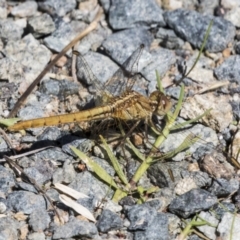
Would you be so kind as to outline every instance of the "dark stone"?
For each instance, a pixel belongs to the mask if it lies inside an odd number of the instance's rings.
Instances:
[[[123,63],[137,48],[139,45],[144,44],[146,49],[148,49],[153,40],[153,36],[151,35],[149,31],[143,28],[132,28],[134,29],[129,29],[121,31],[118,32],[111,35],[104,41],[102,45],[110,56],[117,62],[120,64],[124,64]]]
[[[151,0],[116,0],[111,2],[111,5],[109,11],[109,21],[113,29],[119,29],[143,27],[147,27],[166,26],[162,15],[163,11],[156,2],[157,1]]]
[[[236,54],[240,54],[240,42],[237,42],[234,47]]]
[[[84,237],[92,239],[94,236],[95,238],[98,233],[97,229],[95,225],[95,224],[86,221],[82,221],[80,220],[75,218],[71,218],[68,222],[63,225],[59,226],[56,226],[54,230],[53,239],[62,239],[74,237]]]
[[[129,206],[133,206],[135,204],[135,200],[130,196],[127,196],[123,198],[119,201],[119,204],[122,206],[126,206],[124,205]]]
[[[129,230],[146,230],[152,223],[157,215],[157,211],[153,208],[145,205],[146,204],[142,204],[140,205],[136,205],[130,208],[127,213],[127,216],[131,223],[130,227],[129,225]]]
[[[25,214],[30,214],[35,210],[37,209],[44,210],[46,209],[46,202],[43,196],[34,194],[34,193],[24,191],[20,190],[22,191],[16,191],[8,195],[7,202],[9,208],[17,212],[21,211],[22,212]]]
[[[153,239],[156,240],[167,240],[169,239],[168,226],[168,218],[166,214],[162,213],[157,213],[156,217],[154,219],[149,226],[145,231],[136,231],[134,234],[134,239],[137,240]]]
[[[46,210],[37,209],[31,213],[29,219],[28,224],[29,222],[30,227],[35,231],[44,231],[48,226],[50,222],[50,218]]]
[[[9,169],[7,169],[1,165],[0,166],[0,191],[6,193],[10,192],[11,188],[15,185],[15,182],[14,177],[12,173]]]
[[[40,159],[42,160],[49,159],[53,159],[61,162],[65,162],[67,158],[68,159],[72,159],[72,157],[63,152],[61,148],[56,147],[52,147],[41,151],[42,152],[35,153],[34,158],[35,159],[39,161]]]
[[[227,197],[232,193],[238,190],[239,186],[239,181],[236,179],[232,179],[228,180],[221,178],[222,179],[218,179],[214,180],[212,186],[208,188],[208,192],[209,191],[213,194],[219,198],[223,198]]]
[[[60,80],[62,81],[56,80],[46,80],[48,81],[43,81],[39,90],[43,93],[48,95],[52,95],[56,96],[61,100],[63,100],[70,96],[74,94],[78,94],[79,86],[80,85],[76,83],[68,80]]]
[[[42,134],[37,137],[37,140],[40,141],[48,140],[51,141],[55,141],[61,136],[61,132],[59,128],[55,127],[47,127],[43,132]]]
[[[178,215],[184,218],[187,218],[193,214],[194,214],[203,210],[207,210],[213,206],[217,201],[217,197],[202,189],[194,189],[172,200],[170,205],[169,206],[169,211]]]
[[[19,226],[18,221],[14,220],[13,218],[7,217],[2,217],[4,218],[0,218],[0,239],[3,240],[11,240],[18,239],[19,236],[18,235]]]
[[[170,29],[160,28],[159,28],[157,33],[156,34],[156,38],[161,40],[160,42],[160,46],[164,47],[168,49],[177,49],[182,47],[184,43],[184,42],[181,38],[177,37],[177,36],[174,31]]]
[[[43,14],[39,16],[33,17],[28,20],[28,27],[29,31],[33,33],[33,37],[34,36],[37,38],[47,35],[55,31],[55,25],[51,17],[46,13]]]
[[[213,19],[213,24],[211,28],[210,32],[205,48],[207,50],[210,52],[218,52],[222,51],[226,48],[229,43],[233,43],[234,38],[235,34],[235,29],[234,25],[230,22],[224,19],[200,14],[194,11],[190,11],[181,9],[179,9],[172,11],[166,11],[164,14],[164,18],[167,24],[175,31],[178,36],[191,43],[195,47],[200,48],[203,42],[204,37],[209,24],[211,19]]]
[[[224,215],[225,213],[230,212],[234,214],[235,210],[235,205],[233,203],[225,202],[220,202],[222,203],[218,203],[213,206],[213,208],[212,208],[215,214],[215,216],[217,219],[221,219]]]
[[[214,72],[218,80],[226,80],[226,79],[231,82],[234,82],[240,84],[240,67],[239,69],[240,61],[240,56],[238,55],[234,55],[236,56],[229,56],[219,67],[215,68]]]
[[[56,14],[57,15],[62,17],[66,15],[69,12],[74,9],[75,9],[76,5],[76,0],[47,0],[43,2],[38,2],[39,8],[41,11],[49,13],[52,15]]]
[[[121,218],[115,213],[107,209],[105,210],[103,210],[102,213],[99,218],[97,223],[97,227],[100,232],[108,232],[108,231],[122,228],[123,224],[123,222]]]

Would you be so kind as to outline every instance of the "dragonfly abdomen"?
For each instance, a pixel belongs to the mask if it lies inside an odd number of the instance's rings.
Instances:
[[[111,116],[111,107],[109,106],[101,106],[103,107],[99,107],[74,113],[60,115],[35,119],[27,120],[19,122],[7,128],[11,131],[14,131],[31,128],[41,127],[50,126],[68,123],[75,122],[85,121],[96,120],[100,120]]]

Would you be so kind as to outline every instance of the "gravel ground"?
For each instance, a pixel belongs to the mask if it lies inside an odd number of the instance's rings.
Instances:
[[[100,7],[104,10],[97,27],[73,47],[82,54],[101,84],[105,83],[142,43],[145,46],[136,70],[140,75],[138,83],[133,86],[134,90],[147,95],[156,89],[156,70],[158,71],[167,94],[172,97],[174,107],[181,89],[176,83],[182,76],[185,67],[189,70],[198,56],[209,22],[214,20],[204,51],[196,65],[189,75],[182,80],[185,86],[185,99],[177,122],[181,123],[185,119],[192,119],[212,107],[211,113],[195,124],[183,130],[171,133],[159,150],[164,153],[175,149],[190,132],[202,138],[186,150],[163,162],[159,161],[149,167],[147,173],[142,176],[137,184],[139,192],[135,189],[115,202],[114,188],[105,183],[93,173],[93,168],[81,161],[70,148],[74,146],[89,156],[109,174],[122,190],[120,181],[108,159],[104,146],[97,141],[99,133],[108,134],[117,128],[104,127],[105,122],[97,126],[83,123],[29,129],[25,132],[8,132],[0,136],[0,240],[31,239],[31,240],[54,239],[156,239],[163,240],[187,238],[192,240],[205,239],[240,239],[240,218],[238,214],[240,205],[239,170],[221,150],[232,144],[232,156],[237,156],[240,139],[237,123],[240,117],[240,31],[240,0],[207,1],[183,0],[176,1],[134,0],[89,0],[85,1],[65,0],[27,1],[23,2],[0,0],[0,7],[0,101],[1,118],[6,118],[19,98],[50,61],[78,34],[86,29],[96,16]],[[72,53],[70,49],[52,68],[44,77],[18,112],[17,116],[24,120],[77,111],[92,107],[92,99],[94,87],[81,69],[82,62],[77,59],[77,66],[72,69]],[[129,182],[141,163],[128,147],[125,151],[114,142],[110,146],[117,157]],[[144,155],[156,137],[149,130],[147,141],[133,134],[132,140]],[[12,157],[16,154],[25,154],[17,157],[17,165],[6,163],[6,156]],[[185,227],[192,223],[193,232],[187,232]],[[60,183],[74,190],[71,194]],[[53,205],[57,209],[61,222],[53,209]],[[20,167],[20,176],[14,170]],[[14,146],[15,154],[11,148],[9,142]],[[52,206],[46,196],[53,202]]]

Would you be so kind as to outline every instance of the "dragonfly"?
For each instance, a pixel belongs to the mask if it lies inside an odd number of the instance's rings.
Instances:
[[[158,90],[152,92],[148,97],[132,89],[138,79],[139,75],[137,71],[139,60],[143,51],[144,46],[140,45],[132,54],[120,67],[111,78],[107,80],[105,84],[100,83],[100,82],[94,74],[83,56],[78,52],[74,50],[73,54],[77,55],[83,74],[93,88],[96,101],[98,105],[90,109],[77,112],[53,116],[21,121],[13,125],[8,127],[8,130],[13,131],[17,131],[31,128],[42,127],[64,124],[75,122],[81,122],[86,121],[88,122],[108,119],[112,119],[125,122],[130,121],[136,121],[138,124],[142,119],[154,129],[155,125],[152,121],[152,116],[164,116],[168,113],[172,106],[171,98]],[[197,143],[195,144],[206,145],[207,142],[203,139],[199,138],[201,143]],[[174,142],[176,140],[170,140]]]
[[[100,82],[94,74],[84,58],[79,52],[74,51],[73,54],[77,55],[79,61],[84,75],[85,75],[94,87],[96,91],[96,99],[99,99],[99,95],[101,98],[100,105],[90,109],[72,113],[40,118],[21,121],[7,128],[11,131],[15,131],[32,128],[50,126],[83,121],[94,121],[106,119],[106,118],[126,121],[131,120],[137,121],[144,120],[150,122],[153,115],[162,116],[166,114],[170,109],[172,105],[170,97],[157,90],[152,92],[149,97],[145,96],[137,91],[133,91],[132,88],[136,81],[138,75],[136,72],[138,65],[139,59],[143,51],[144,45],[140,45],[131,55],[105,84],[101,84]]]

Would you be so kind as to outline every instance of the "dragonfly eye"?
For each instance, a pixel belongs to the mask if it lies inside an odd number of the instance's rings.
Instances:
[[[172,106],[171,99],[167,96],[166,96],[162,93],[158,91],[153,91],[155,92],[151,93],[150,98],[155,109],[155,114],[160,115],[164,115],[169,111]]]

